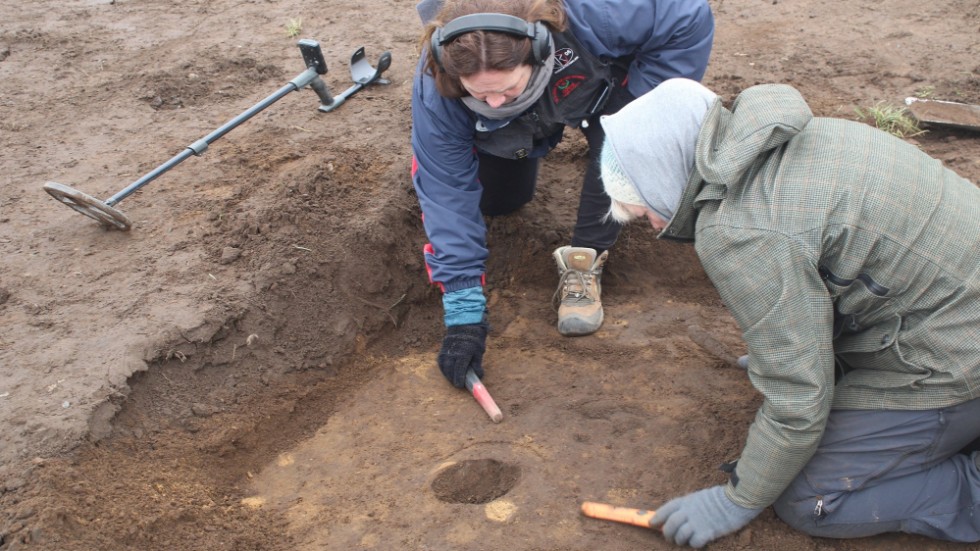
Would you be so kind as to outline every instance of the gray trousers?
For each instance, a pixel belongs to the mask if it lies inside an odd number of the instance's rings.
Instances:
[[[818,451],[773,506],[777,515],[791,526],[813,536],[836,538],[864,537],[889,532],[902,532],[961,542],[980,542],[980,472],[974,458],[980,452],[964,453],[964,447],[980,437],[980,398],[953,407],[921,411],[880,411],[832,410]]]

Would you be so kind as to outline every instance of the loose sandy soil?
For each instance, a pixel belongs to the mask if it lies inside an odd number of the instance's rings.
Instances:
[[[642,225],[624,230],[604,280],[607,323],[597,335],[570,340],[557,336],[550,301],[557,279],[549,252],[569,239],[586,146],[574,131],[548,159],[536,200],[517,215],[490,221],[489,290],[492,326],[485,381],[505,415],[494,425],[467,393],[450,388],[434,365],[442,330],[438,292],[427,284],[420,252],[425,241],[409,176],[410,89],[419,27],[412,0],[178,0],[38,0],[0,5],[0,526],[0,549],[109,550],[518,549],[522,550],[669,549],[658,533],[581,517],[577,509],[584,499],[651,508],[676,495],[724,481],[717,465],[737,457],[759,399],[742,373],[726,364],[699,335],[710,334],[734,355],[744,350],[736,327],[687,246],[656,242]],[[859,0],[847,1],[714,0],[718,38],[705,82],[728,99],[756,82],[788,82],[799,88],[818,115],[855,118],[854,109],[928,92],[940,99],[980,104],[980,8],[975,0]],[[104,200],[296,77],[305,67],[285,24],[300,18],[303,36],[320,41],[330,72],[322,77],[335,94],[351,84],[346,61],[362,45],[372,63],[391,50],[390,85],[369,87],[333,113],[323,113],[309,88],[291,94],[116,206],[135,222],[131,232],[108,231],[50,198],[41,185],[54,180]],[[710,546],[714,549],[864,551],[909,548],[947,551],[972,548],[900,535],[849,541],[818,540],[795,533],[768,511],[747,528]],[[980,182],[980,136],[969,131],[933,128],[913,142],[974,183]]]

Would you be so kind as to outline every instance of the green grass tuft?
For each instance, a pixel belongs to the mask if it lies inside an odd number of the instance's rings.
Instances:
[[[865,109],[859,108],[854,109],[862,121],[870,120],[879,129],[901,138],[907,138],[922,134],[927,131],[920,128],[917,121],[912,117],[904,107],[899,107],[883,102],[878,102],[873,106]]]
[[[292,38],[299,36],[302,30],[302,18],[296,18],[294,19],[290,19],[288,23],[285,25],[285,29],[287,37]]]

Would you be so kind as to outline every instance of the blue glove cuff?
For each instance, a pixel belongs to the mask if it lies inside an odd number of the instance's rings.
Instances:
[[[486,299],[481,286],[476,286],[443,294],[444,320],[446,327],[480,323],[483,319],[486,309]]]

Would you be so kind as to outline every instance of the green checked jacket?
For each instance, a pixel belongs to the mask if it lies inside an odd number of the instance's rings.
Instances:
[[[941,408],[980,397],[980,190],[913,146],[886,133],[852,121],[814,117],[799,92],[787,85],[761,85],[744,90],[728,111],[718,99],[707,114],[697,141],[696,164],[677,212],[660,237],[693,241],[701,263],[743,332],[750,354],[748,377],[764,398],[726,493],[735,503],[757,509],[772,504],[815,452],[831,409],[915,409]]]

